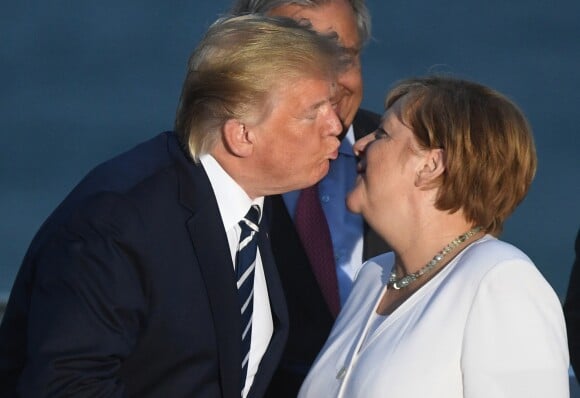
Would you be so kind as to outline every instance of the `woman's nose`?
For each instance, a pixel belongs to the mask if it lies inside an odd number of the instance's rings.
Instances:
[[[372,132],[368,134],[357,140],[353,146],[353,152],[354,150],[355,155],[360,157],[364,152],[366,147],[374,138],[374,132]]]

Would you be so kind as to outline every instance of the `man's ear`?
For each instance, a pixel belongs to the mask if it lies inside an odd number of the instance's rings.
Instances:
[[[424,156],[417,169],[415,182],[415,186],[429,188],[437,185],[437,180],[445,172],[445,154],[443,149],[431,149],[426,151]]]
[[[253,142],[252,133],[247,128],[245,124],[236,119],[229,119],[224,123],[223,130],[224,144],[229,151],[236,156],[241,157],[246,157],[252,154],[253,150]]]

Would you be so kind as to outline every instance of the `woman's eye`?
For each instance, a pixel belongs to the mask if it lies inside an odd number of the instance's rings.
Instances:
[[[375,139],[388,138],[389,138],[389,134],[383,129],[379,127],[375,131]]]

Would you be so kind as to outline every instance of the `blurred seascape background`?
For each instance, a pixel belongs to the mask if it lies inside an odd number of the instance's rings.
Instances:
[[[82,177],[95,165],[162,131],[171,129],[188,57],[209,25],[231,5],[231,0],[197,1],[127,1],[73,2],[58,0],[46,2],[36,1],[4,2],[0,16],[0,114],[3,142],[0,151],[0,302],[6,300],[27,246],[42,222]],[[527,198],[507,223],[502,238],[526,251],[563,300],[574,255],[574,239],[580,225],[580,164],[578,130],[580,107],[580,3],[576,0],[448,1],[411,0],[404,2],[366,0],[373,16],[373,38],[362,53],[365,88],[363,107],[381,113],[384,95],[396,80],[437,71],[478,81],[505,93],[523,109],[534,130],[539,160],[538,174]]]

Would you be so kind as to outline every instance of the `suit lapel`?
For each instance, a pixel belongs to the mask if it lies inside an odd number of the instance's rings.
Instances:
[[[242,335],[233,331],[241,329],[239,307],[233,272],[227,239],[222,224],[211,215],[214,209],[200,209],[188,222],[188,227],[196,254],[200,270],[203,276],[213,319],[218,350],[221,385],[224,397],[231,397],[239,395],[240,366],[241,362],[240,339],[232,337]]]
[[[183,169],[180,175],[179,187],[181,204],[192,212],[192,217],[187,221],[187,226],[196,255],[198,264],[205,283],[207,296],[212,314],[218,348],[219,374],[223,397],[239,397],[239,382],[241,375],[241,354],[240,341],[237,336],[241,335],[241,325],[235,277],[227,239],[215,197],[208,178],[202,167],[191,163],[181,154]]]
[[[282,287],[271,249],[271,245],[268,231],[260,231],[259,236],[260,255],[261,255],[268,292],[272,312],[275,317],[274,323],[287,323],[288,318],[286,304],[283,293]],[[264,222],[264,230],[267,223]]]

